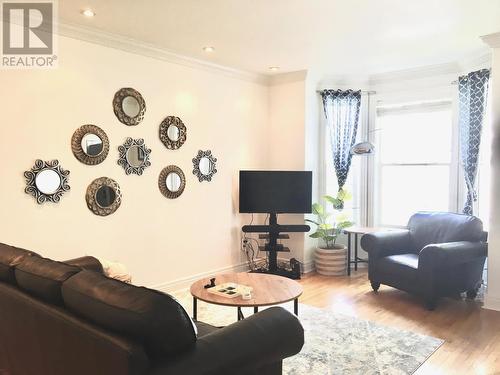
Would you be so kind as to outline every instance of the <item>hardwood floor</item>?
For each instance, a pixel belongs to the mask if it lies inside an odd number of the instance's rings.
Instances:
[[[479,375],[500,374],[500,312],[483,309],[481,301],[460,300],[447,298],[441,300],[435,311],[428,311],[418,298],[404,292],[382,285],[377,294],[373,292],[367,279],[366,269],[360,269],[349,276],[337,277],[327,277],[315,274],[307,275],[300,281],[305,290],[299,302],[306,304],[338,312],[383,324],[440,338],[446,341],[417,371],[416,375],[430,374],[434,375],[449,374],[475,374]]]

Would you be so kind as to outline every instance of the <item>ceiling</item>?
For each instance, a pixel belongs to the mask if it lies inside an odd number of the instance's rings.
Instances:
[[[478,37],[500,31],[500,0],[262,0],[61,0],[59,4],[59,15],[61,22],[79,25],[116,34],[150,44],[163,49],[230,67],[257,73],[272,74],[309,69],[328,74],[372,74],[456,61],[483,53],[488,50]],[[95,18],[84,17],[80,12],[88,7],[95,11]],[[213,46],[216,50],[211,53],[202,51],[204,46]],[[280,66],[279,70],[273,73],[268,69],[272,66]]]

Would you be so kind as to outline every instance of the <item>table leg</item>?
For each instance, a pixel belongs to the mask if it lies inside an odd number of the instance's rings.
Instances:
[[[193,297],[193,320],[197,321],[197,298],[195,297]]]
[[[354,261],[355,271],[357,271],[358,267],[358,235],[356,232],[354,235],[355,240],[354,257]]]
[[[258,306],[254,306],[254,315],[256,312],[257,314],[259,310]]]
[[[298,315],[298,306],[299,306],[298,302],[298,298],[297,298],[295,299],[294,300],[294,313],[297,317]]]
[[[241,307],[237,307],[237,320],[239,321],[244,319],[244,316],[242,312]]]
[[[348,238],[347,255],[347,275],[350,276],[351,272],[350,268],[351,262],[351,234],[349,231],[347,234]]]

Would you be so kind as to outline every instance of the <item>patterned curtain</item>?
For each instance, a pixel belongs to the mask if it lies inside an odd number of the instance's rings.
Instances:
[[[345,90],[325,90],[321,92],[324,111],[330,135],[330,139],[333,162],[337,178],[339,190],[344,186],[350,169],[352,156],[351,149],[355,142],[358,128],[361,100],[361,91]]]
[[[478,71],[472,72],[465,76],[459,77],[458,85],[459,93],[459,123],[461,160],[467,188],[467,197],[463,211],[464,214],[473,215],[474,207],[474,202],[477,201],[477,194],[475,188],[477,173],[483,121],[485,112],[490,72],[487,68]]]

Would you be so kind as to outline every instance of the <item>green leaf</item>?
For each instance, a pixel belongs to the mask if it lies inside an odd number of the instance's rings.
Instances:
[[[342,189],[338,191],[337,198],[342,201],[347,201],[352,199],[352,195],[348,190]]]
[[[313,220],[307,219],[305,219],[305,222],[309,222],[318,226],[321,224]]]
[[[322,237],[318,231],[316,232],[315,232],[309,235],[310,238],[320,238]]]
[[[350,227],[354,225],[354,223],[350,221],[342,221],[344,222],[337,223],[337,228],[342,229]]]
[[[326,223],[325,224],[321,224],[320,223],[319,228],[323,230],[328,230],[333,229],[333,225]]]
[[[318,203],[314,203],[312,206],[312,212],[317,215],[324,215],[324,210],[323,206]]]
[[[337,206],[342,203],[339,199],[329,196],[324,196],[324,198],[327,202],[331,203],[334,207]]]

